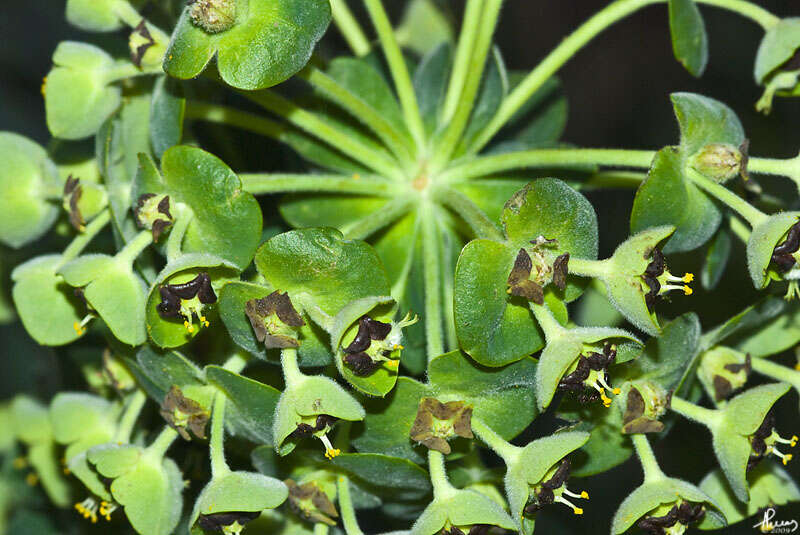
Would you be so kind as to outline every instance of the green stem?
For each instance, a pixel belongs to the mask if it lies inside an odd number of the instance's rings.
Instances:
[[[359,162],[382,175],[400,180],[405,180],[405,176],[394,160],[388,156],[354,138],[349,134],[335,127],[315,114],[306,110],[287,99],[269,90],[262,90],[255,92],[242,92],[246,97],[258,104],[268,111],[283,119],[312,136],[330,145],[340,152]]]
[[[452,247],[450,242],[453,233],[448,225],[447,219],[449,215],[445,210],[438,207],[436,209],[442,211],[441,217],[437,217],[437,225],[440,238],[440,252],[442,260],[441,267],[442,292],[444,307],[445,345],[445,351],[451,351],[458,348],[458,343],[454,313],[454,277],[455,267],[453,263]],[[460,249],[461,245],[459,242],[458,246]]]
[[[671,401],[670,408],[675,412],[687,418],[710,428],[716,425],[720,417],[720,413],[716,410],[708,409],[694,404],[676,396],[672,396]]]
[[[459,103],[447,128],[436,148],[431,165],[434,172],[444,167],[456,150],[469,122],[480,87],[487,57],[492,45],[492,40],[500,10],[503,0],[485,0],[478,33],[473,50],[469,59],[469,65],[462,91],[459,98]]]
[[[603,171],[593,174],[579,184],[579,189],[583,191],[601,189],[637,189],[647,177],[645,173],[615,170],[611,171]]]
[[[471,428],[480,439],[495,452],[507,463],[516,456],[519,449],[508,442],[482,421],[473,414],[471,421]]]
[[[729,227],[731,231],[742,243],[747,244],[751,233],[751,229],[744,223],[742,222],[740,218],[733,214],[729,214]]]
[[[165,249],[165,253],[169,263],[182,255],[182,243],[189,226],[194,217],[193,212],[187,208],[180,208],[175,211],[175,223],[169,234]]]
[[[226,396],[223,392],[219,391],[215,394],[213,410],[210,434],[209,446],[212,478],[218,478],[230,472],[230,469],[225,459],[224,448],[224,422],[226,402]]]
[[[800,188],[800,156],[787,159],[778,159],[751,157],[748,159],[747,168],[749,172],[760,174],[786,176],[796,183]]]
[[[443,498],[450,494],[455,490],[448,480],[445,467],[444,455],[440,452],[433,450],[428,450],[428,466],[431,483],[433,488],[434,498]]]
[[[545,339],[549,342],[558,337],[566,330],[556,319],[552,313],[546,305],[539,305],[530,301],[529,305],[539,325],[542,329],[545,335]]]
[[[359,526],[356,516],[355,509],[352,502],[349,485],[349,479],[343,475],[337,477],[337,491],[341,517],[344,528],[347,535],[364,535]]]
[[[155,459],[162,459],[171,445],[177,439],[178,434],[175,430],[166,425],[158,436],[147,448],[148,455]]]
[[[313,535],[329,535],[330,527],[326,524],[320,522],[314,523],[313,531]]]
[[[794,388],[800,391],[800,371],[775,363],[765,358],[751,358],[752,368],[757,372],[778,381],[791,383]]]
[[[558,70],[582,48],[605,29],[643,7],[667,0],[617,0],[598,12],[580,26],[557,46],[506,98],[491,121],[467,151],[472,154],[479,152],[495,135],[522,107],[546,81],[552,77]],[[697,0],[701,3],[731,10],[753,20],[766,30],[777,23],[779,19],[759,6],[743,0]]]
[[[415,163],[415,159],[411,151],[410,139],[398,130],[382,115],[360,97],[317,68],[309,67],[299,73],[300,77],[304,79],[329,98],[333,100],[350,113],[350,115],[376,134],[392,152],[399,161],[403,163],[407,172],[412,172]]]
[[[462,23],[462,29],[460,34],[443,108],[441,120],[445,124],[450,122],[459,104],[474,47],[481,21],[481,16],[483,12],[484,0],[467,0],[466,6]]]
[[[425,325],[428,359],[432,359],[444,352],[443,342],[442,319],[441,272],[440,261],[439,238],[436,225],[433,203],[426,199],[422,204],[420,212],[421,220],[424,279],[425,309]]]
[[[568,264],[569,273],[571,274],[603,280],[608,276],[608,259],[604,260],[593,260],[570,257]]]
[[[407,66],[387,14],[380,0],[363,0],[378,35],[384,54],[390,70],[407,125],[419,149],[425,145],[425,131],[415,92]]]
[[[301,371],[298,365],[297,358],[297,350],[291,348],[281,349],[281,362],[286,386],[296,385],[303,380],[305,376]]]
[[[239,176],[245,190],[255,195],[303,192],[323,192],[364,195],[386,197],[394,197],[408,190],[395,182],[390,182],[379,178],[363,177],[359,175],[347,176],[343,175],[303,174],[240,174]]]
[[[130,241],[117,253],[116,257],[120,262],[131,265],[135,260],[146,248],[152,244],[152,232],[149,230],[143,230]]]
[[[130,398],[118,425],[114,440],[116,442],[126,443],[130,442],[130,438],[135,424],[147,399],[145,393],[141,390],[137,390]]]
[[[497,241],[503,241],[504,237],[502,233],[499,229],[477,205],[465,195],[457,190],[447,186],[439,186],[434,188],[432,192],[434,199],[448,207],[455,214],[466,222],[472,230],[477,238],[485,238]]]
[[[718,200],[726,205],[737,213],[746,220],[753,228],[768,217],[768,216],[722,185],[715,182],[695,171],[687,168],[686,175],[689,179],[702,189]]]
[[[238,350],[232,355],[223,363],[222,368],[230,372],[238,374],[245,368],[249,359],[249,356],[244,354],[241,350]]]
[[[455,181],[464,181],[506,171],[530,168],[556,167],[573,168],[583,165],[596,165],[612,167],[649,168],[656,151],[609,149],[579,149],[541,149],[513,152],[496,155],[473,158],[449,168],[438,176],[440,182]]]
[[[139,76],[145,76],[163,73],[160,63],[157,67],[153,67],[145,70],[128,61],[120,61],[111,68],[107,70],[103,73],[103,81],[108,84]]]
[[[369,53],[371,47],[369,42],[360,25],[351,12],[345,0],[331,0],[330,4],[333,20],[342,35],[355,55],[361,57]]]
[[[105,209],[94,218],[91,222],[87,224],[83,232],[75,236],[75,237],[62,253],[61,265],[62,265],[78,256],[85,248],[106,226],[110,222],[111,216],[109,209]]]
[[[634,447],[643,469],[644,475],[644,481],[649,482],[666,477],[661,469],[648,440],[645,434],[632,434],[630,436]]]
[[[375,233],[398,220],[409,212],[415,204],[411,198],[406,197],[393,200],[385,204],[378,210],[339,228],[346,238],[364,240]]]
[[[169,35],[162,30],[143,18],[141,14],[126,0],[116,0],[114,4],[113,10],[116,16],[124,23],[131,28],[135,28],[144,20],[148,30],[151,34],[156,42],[163,43],[169,42]]]

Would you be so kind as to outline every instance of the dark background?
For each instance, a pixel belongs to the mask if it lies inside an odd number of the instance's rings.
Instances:
[[[664,4],[644,9],[600,35],[559,73],[569,99],[570,115],[565,140],[580,146],[652,149],[677,142],[677,129],[668,97],[674,91],[698,92],[726,102],[739,114],[751,143],[752,155],[782,157],[795,156],[800,148],[800,100],[776,99],[771,116],[758,115],[753,107],[762,92],[751,76],[755,53],[763,32],[759,26],[730,12],[702,5],[709,36],[711,56],[707,71],[701,79],[692,78],[673,58]],[[43,75],[49,70],[51,54],[58,42],[65,39],[98,40],[65,25],[62,0],[5,0],[0,8],[0,130],[12,130],[46,144],[48,138],[40,89]],[[608,2],[584,0],[507,0],[497,38],[509,69],[529,69],[572,30]],[[20,326],[0,327],[0,400],[22,390],[45,396],[61,386],[69,372],[51,350],[37,347],[21,331]],[[616,505],[640,482],[641,474],[634,460],[610,472],[590,480],[572,482],[571,487],[587,489],[592,496],[583,517],[574,518],[564,507],[541,514],[537,533],[605,533]],[[696,296],[667,311],[669,315],[697,309],[706,329],[751,303],[754,295],[743,271],[743,250],[735,250],[731,269],[721,287],[711,295],[699,290]],[[697,425],[682,423],[656,449],[667,473],[697,482],[714,463],[707,432]],[[607,254],[626,235],[632,192],[595,193],[590,196],[600,218],[601,255]],[[797,394],[793,391],[783,403],[783,434],[798,433]],[[756,1],[779,16],[800,16],[800,2],[789,0]],[[785,179],[762,179],[763,184],[793,198],[797,195]],[[326,51],[345,50],[334,29],[330,31]],[[787,507],[779,510],[779,519],[800,518],[800,509]],[[727,529],[725,533],[754,533],[748,522]],[[385,4],[397,13],[406,2],[390,0]],[[675,262],[696,265],[696,255],[686,255]],[[464,0],[447,3],[458,12]],[[686,443],[698,448],[687,452]]]

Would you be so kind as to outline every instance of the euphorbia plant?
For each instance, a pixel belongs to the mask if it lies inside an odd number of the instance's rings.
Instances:
[[[685,92],[670,95],[681,135],[675,144],[656,150],[588,149],[562,142],[567,105],[554,74],[600,31],[648,4],[665,4],[675,57],[696,77],[708,62],[708,41],[699,5],[715,5],[752,20],[766,32],[756,56],[755,77],[765,90],[756,107],[768,112],[775,98],[800,94],[798,19],[781,19],[745,0],[614,0],[570,34],[530,72],[509,71],[494,41],[503,0],[467,0],[458,33],[434,0],[409,0],[400,23],[393,25],[381,0],[363,0],[374,42],[344,0],[201,0],[148,7],[135,0],[66,0],[66,20],[83,31],[107,33],[103,47],[79,42],[60,43],[42,88],[52,142],[45,148],[17,134],[0,132],[0,240],[5,248],[0,268],[11,271],[13,310],[32,339],[78,365],[82,378],[47,404],[22,395],[0,407],[0,420],[11,430],[0,442],[0,529],[36,500],[5,500],[18,469],[58,508],[73,506],[89,522],[110,521],[118,533],[328,533],[339,524],[350,535],[376,525],[420,535],[531,533],[559,504],[579,516],[591,512],[589,494],[568,478],[604,473],[636,453],[645,475],[637,488],[614,483],[615,514],[604,519],[614,535],[636,527],[655,534],[722,528],[765,506],[800,500],[790,475],[764,459],[771,453],[787,465],[798,437],[776,433],[797,419],[777,418],[779,398],[800,384],[800,372],[771,359],[800,342],[797,305],[768,294],[797,295],[800,219],[794,198],[774,199],[754,183],[757,175],[783,175],[800,184],[800,157],[785,160],[752,156],[746,132],[732,108],[712,98]],[[709,428],[715,455],[700,486],[664,473],[651,446],[671,432],[679,415]],[[208,122],[280,141],[294,154],[270,153],[270,172],[245,172],[247,166],[210,153]],[[710,292],[738,267],[747,268],[746,286],[768,295],[713,330],[690,296],[698,289]],[[597,209],[583,191],[635,186],[629,232],[602,237],[614,251],[601,257]],[[332,21],[352,52],[335,57],[318,45]],[[709,435],[698,432],[671,445],[688,455]],[[674,268],[703,247],[697,278]],[[730,268],[732,234],[742,242],[742,262]],[[775,382],[748,388],[753,374]],[[2,293],[0,320],[13,317]],[[227,129],[219,146],[236,145]]]

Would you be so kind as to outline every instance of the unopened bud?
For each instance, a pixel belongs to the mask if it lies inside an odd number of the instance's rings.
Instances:
[[[709,144],[691,158],[691,166],[697,171],[703,175],[719,183],[723,183],[731,179],[740,174],[746,176],[745,166],[746,158],[741,149],[727,144]]]

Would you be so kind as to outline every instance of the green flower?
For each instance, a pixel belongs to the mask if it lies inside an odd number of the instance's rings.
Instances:
[[[273,86],[291,77],[307,63],[316,44],[327,28],[331,17],[329,1],[287,0],[193,0],[185,9],[175,29],[164,60],[164,70],[172,76],[183,79],[193,78],[201,73],[216,55],[218,72],[224,81],[237,88],[251,90]]]
[[[339,515],[332,501],[335,496],[335,490],[328,486],[320,486],[317,482],[312,480],[299,484],[290,478],[284,482],[288,488],[288,500],[290,509],[299,517],[313,523],[321,523],[334,526]]]
[[[409,434],[411,440],[418,442],[430,449],[438,451],[446,455],[451,453],[451,448],[447,441],[457,436],[469,439],[473,438],[471,427],[472,406],[466,404],[462,401],[452,401],[443,403],[434,398],[425,397],[420,400],[417,414]]]
[[[697,370],[697,375],[709,396],[717,403],[723,403],[746,384],[752,368],[750,356],[730,348],[722,346],[716,346],[702,354],[699,366]]]
[[[433,535],[437,534],[446,535],[478,535],[488,533],[488,528],[497,527],[513,530],[517,528],[513,520],[496,502],[484,495],[474,490],[461,490],[449,488],[446,492],[442,492],[428,505],[412,527],[411,535]]]
[[[665,425],[659,420],[669,407],[672,395],[656,382],[647,380],[626,383],[623,388],[625,399],[625,405],[622,422],[622,433],[627,434],[662,432]]]
[[[797,278],[800,278],[800,271],[795,267],[800,255],[800,212],[782,212],[772,215],[756,225],[753,229],[747,243],[747,258],[749,273],[756,289],[763,289],[773,280],[790,280],[790,287],[787,297],[791,297],[797,293]]]

